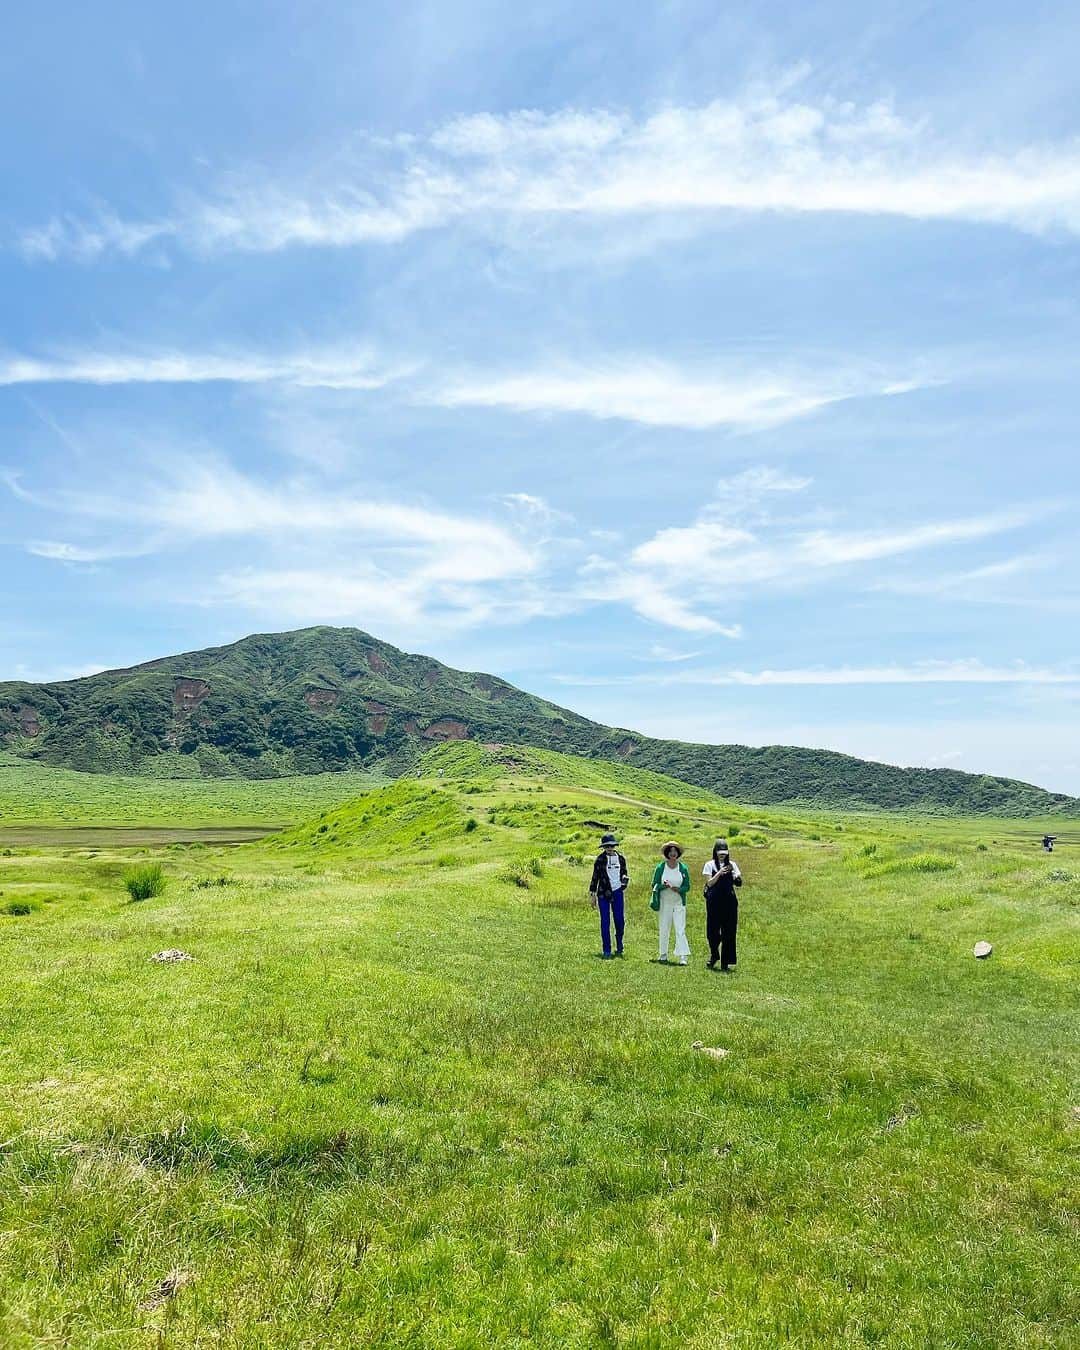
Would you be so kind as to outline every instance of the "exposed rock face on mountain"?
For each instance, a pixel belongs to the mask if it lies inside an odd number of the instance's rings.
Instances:
[[[0,747],[22,756],[86,771],[117,771],[169,776],[272,776],[384,764],[392,773],[406,769],[421,750],[441,741],[471,739],[487,744],[522,744],[632,763],[658,770],[749,803],[802,801],[822,805],[1017,815],[1080,814],[1080,801],[1014,781],[938,769],[901,769],[824,751],[786,747],[709,746],[657,740],[590,721],[487,674],[456,671],[425,656],[408,654],[355,629],[313,628],[290,633],[252,636],[228,646],[155,660],[139,666],[54,684],[0,683]]]

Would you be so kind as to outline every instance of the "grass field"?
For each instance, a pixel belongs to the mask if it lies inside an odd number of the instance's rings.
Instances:
[[[80,826],[139,824],[193,827],[214,825],[273,824],[293,822],[364,791],[384,780],[367,773],[322,774],[313,776],[256,780],[229,779],[175,780],[108,774],[88,774],[36,764],[0,751],[0,831],[8,827],[70,824]]]
[[[1042,855],[1035,823],[793,815],[738,807],[653,774],[532,751],[489,752],[454,744],[427,758],[424,778],[327,797],[328,781],[205,784],[27,778],[25,766],[0,771],[4,823],[293,823],[283,833],[235,849],[176,842],[142,850],[73,845],[0,848],[0,1346],[21,1347],[686,1346],[866,1345],[956,1347],[1075,1346],[1077,1319],[1077,999],[1080,848]],[[695,876],[717,832],[727,833],[744,874],[738,975],[728,979],[704,970],[703,904],[696,884],[690,898],[691,967],[657,967],[646,881],[663,838],[680,837]],[[618,830],[633,872],[626,961],[602,962],[586,888],[600,828]],[[122,882],[133,860],[164,863],[165,895],[132,904]],[[150,955],[175,946],[196,959],[156,965]],[[719,1062],[691,1049],[694,1040],[730,1051]],[[988,962],[970,955],[980,938],[995,943]]]

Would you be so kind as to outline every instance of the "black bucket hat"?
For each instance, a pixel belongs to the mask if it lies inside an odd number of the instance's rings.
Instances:
[[[615,835],[611,833],[607,833],[602,836],[601,843],[601,847],[616,846],[618,841]]]

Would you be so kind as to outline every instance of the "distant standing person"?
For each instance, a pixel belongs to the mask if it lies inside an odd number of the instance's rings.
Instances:
[[[595,859],[589,893],[599,912],[602,948],[601,959],[611,959],[613,955],[611,945],[611,919],[614,923],[616,949],[614,955],[621,958],[624,954],[625,891],[629,881],[626,859],[618,849],[615,835],[608,833],[601,838],[602,851]]]
[[[715,969],[719,963],[721,973],[730,973],[737,960],[736,938],[738,919],[738,903],[737,890],[742,884],[742,876],[737,864],[731,859],[727,839],[718,839],[714,846],[712,857],[704,866],[707,938],[710,950],[710,959],[707,963],[707,969]]]
[[[667,963],[671,927],[675,930],[675,955],[680,965],[687,965],[690,949],[686,935],[686,906],[690,885],[688,868],[680,860],[684,849],[672,840],[662,848],[663,858],[654,871],[651,906],[659,915],[659,963]]]

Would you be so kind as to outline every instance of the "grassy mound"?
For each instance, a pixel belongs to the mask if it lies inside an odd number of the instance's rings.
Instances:
[[[316,818],[276,837],[269,846],[275,850],[313,850],[316,856],[351,855],[374,856],[430,847],[464,837],[467,832],[468,817],[455,795],[438,786],[404,781],[325,811]]]

